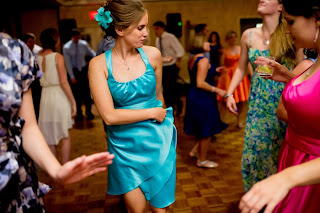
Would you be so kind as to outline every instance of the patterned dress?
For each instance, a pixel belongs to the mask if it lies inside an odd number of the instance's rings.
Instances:
[[[47,193],[49,188],[45,185],[38,182],[35,166],[29,156],[24,151],[22,145],[22,139],[21,132],[25,121],[17,115],[22,103],[23,92],[27,91],[30,85],[36,78],[41,76],[41,72],[36,68],[34,58],[31,52],[23,42],[9,38],[8,35],[0,33],[0,212],[44,212],[43,204],[41,198]]]
[[[276,113],[278,104],[285,84],[271,80],[262,79],[255,71],[251,81],[249,102],[246,126],[243,152],[242,159],[242,173],[245,190],[248,191],[256,183],[277,172],[277,165],[279,149],[284,139],[287,126],[285,122],[278,120]],[[258,56],[269,56],[271,51],[267,50],[262,51],[250,47],[248,52],[250,62],[254,70],[257,68],[254,62]],[[250,45],[251,47],[251,31],[250,33]]]

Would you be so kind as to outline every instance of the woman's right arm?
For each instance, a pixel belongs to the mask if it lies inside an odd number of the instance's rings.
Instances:
[[[241,49],[239,63],[234,74],[233,75],[230,85],[227,91],[227,95],[229,95],[233,94],[235,90],[241,82],[246,74],[247,70],[247,66],[249,62],[248,56],[248,52],[249,48],[248,49],[248,44],[250,33],[250,29],[247,29],[243,34],[241,38]],[[226,100],[227,108],[233,113],[237,115],[237,109],[235,101],[233,97],[229,96]]]
[[[114,106],[113,101],[107,81],[108,77],[108,73],[104,54],[92,58],[89,64],[89,81],[91,93],[96,106],[102,118],[107,125],[116,125],[129,124],[150,119],[154,119],[161,123],[164,119],[166,110],[160,107],[145,109],[131,110],[133,109],[115,109]]]
[[[198,63],[198,67],[197,71],[196,80],[197,88],[205,90],[209,92],[214,92],[218,94],[223,97],[226,93],[226,91],[211,85],[210,84],[206,82],[206,79],[208,71],[209,65],[209,60],[206,58],[202,58]]]
[[[282,97],[281,95],[280,100],[278,104],[277,111],[277,116],[279,120],[286,122],[288,122],[288,117],[287,112],[283,104]]]

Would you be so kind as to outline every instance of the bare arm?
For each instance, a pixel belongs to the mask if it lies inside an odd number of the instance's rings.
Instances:
[[[106,165],[110,164],[112,163],[111,159],[114,158],[114,155],[110,155],[108,152],[104,152],[88,156],[84,156],[80,157],[68,162],[62,166],[60,164],[53,155],[50,150],[44,138],[37,125],[33,107],[31,90],[30,89],[23,94],[23,99],[21,107],[18,113],[18,116],[24,119],[25,123],[22,130],[22,134],[23,142],[22,144],[25,151],[38,166],[49,174],[54,180],[64,184],[72,183],[80,180],[90,175],[106,170]]]
[[[288,117],[287,112],[283,104],[282,97],[281,95],[280,100],[278,104],[277,111],[277,116],[279,120],[286,122],[288,122]]]
[[[220,66],[224,66],[225,64],[225,48],[223,48],[221,52],[221,56],[219,58]]]
[[[155,71],[156,83],[156,96],[157,100],[159,100],[163,103],[163,107],[166,108],[166,107],[162,91],[162,59],[160,51],[154,51],[155,57],[152,58],[150,62],[153,67]]]
[[[76,104],[72,91],[68,82],[67,77],[64,60],[63,56],[61,54],[57,54],[57,67],[59,79],[60,85],[67,97],[71,104],[72,108],[72,116],[74,117],[76,114]]]
[[[312,61],[308,59],[302,60],[302,62],[298,64],[292,72],[290,71],[284,66],[276,62],[270,60],[264,57],[257,57],[255,64],[262,65],[260,64],[265,64],[270,62],[274,70],[273,75],[267,79],[272,79],[272,80],[280,82],[287,83],[292,80],[292,79],[306,70],[311,66],[313,65],[313,62]]]
[[[102,118],[107,125],[117,125],[128,124],[150,119],[154,119],[160,122],[162,122],[165,117],[166,110],[158,107],[154,108],[133,110],[134,109],[115,109],[113,102],[112,96],[107,82],[108,76],[108,71],[106,65],[105,56],[102,54],[92,59],[89,64],[89,82],[92,95],[94,101]],[[160,62],[161,64],[161,56],[160,58]]]
[[[249,44],[248,44],[250,33],[250,29],[247,29],[243,34],[241,38],[241,47],[239,63],[234,74],[233,75],[230,85],[227,91],[227,95],[232,95],[235,90],[243,79],[246,74],[249,61],[248,54],[249,48]],[[226,104],[229,111],[236,115],[238,114],[235,100],[232,96],[228,96],[226,100]]]
[[[198,66],[196,80],[197,87],[201,89],[205,90],[209,92],[214,92],[222,96],[224,96],[226,92],[226,91],[213,86],[209,84],[205,81],[208,71],[209,65],[210,67],[209,61],[208,59],[204,57],[198,62]]]
[[[266,204],[267,206],[265,213],[271,213],[276,206],[287,194],[292,188],[299,186],[304,186],[313,184],[320,183],[320,158],[317,158],[308,162],[298,165],[290,167],[262,181],[257,183],[252,187],[250,191],[243,196],[239,205],[242,213],[258,213]]]
[[[248,50],[249,50],[247,42],[248,42],[249,38],[249,30],[246,30],[243,34],[241,38],[241,47],[239,63],[233,76],[229,87],[227,91],[227,94],[232,94],[241,82],[246,74],[249,61],[248,56]]]

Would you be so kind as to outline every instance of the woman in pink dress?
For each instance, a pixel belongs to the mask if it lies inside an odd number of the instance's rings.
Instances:
[[[252,188],[242,199],[239,206],[243,213],[249,212],[254,213],[265,207],[265,213],[277,212],[286,213],[316,213],[320,212],[320,206],[319,202],[320,198],[320,126],[320,60],[317,60],[314,65],[310,66],[301,74],[293,78],[286,86],[282,94],[283,106],[279,103],[278,113],[283,118],[287,117],[288,123],[286,138],[282,145],[279,155],[278,168],[278,173],[254,185]],[[302,1],[298,0],[283,0],[284,12],[284,16],[287,22],[287,32],[290,33],[297,48],[312,48],[320,51],[320,40],[319,36],[320,20],[320,1],[306,0]]]

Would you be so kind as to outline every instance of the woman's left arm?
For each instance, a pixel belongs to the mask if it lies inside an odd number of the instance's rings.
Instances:
[[[151,65],[154,68],[156,81],[156,99],[162,101],[163,105],[163,108],[167,108],[166,107],[162,91],[162,57],[160,52],[157,48],[146,46],[145,45],[144,50],[145,50]]]
[[[290,167],[257,183],[252,187],[250,191],[243,196],[240,202],[239,207],[242,213],[257,213],[265,206],[267,206],[264,213],[271,213],[278,204],[287,194],[292,188],[299,186],[304,186],[313,184],[320,183],[320,158],[317,158],[308,162],[298,165]]]
[[[110,155],[108,152],[104,152],[95,154],[88,156],[84,156],[80,157],[68,162],[62,166],[60,164],[51,152],[37,124],[33,107],[31,89],[27,90],[29,91],[24,92],[23,97],[22,104],[20,109],[18,113],[18,116],[24,119],[25,123],[22,130],[22,136],[23,140],[22,144],[25,151],[38,166],[49,174],[54,180],[64,184],[72,183],[80,180],[90,175],[106,170],[106,166],[112,163],[112,158],[114,158],[114,155]]]

